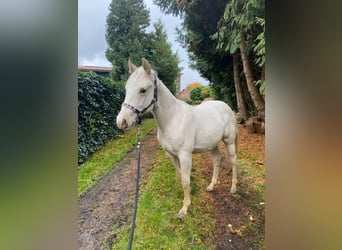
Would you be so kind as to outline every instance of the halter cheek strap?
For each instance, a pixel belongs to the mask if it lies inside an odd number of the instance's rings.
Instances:
[[[140,124],[141,124],[144,113],[156,102],[158,101],[157,87],[157,83],[156,76],[154,78],[154,95],[152,100],[150,104],[145,108],[141,110],[140,110],[133,106],[129,104],[125,103],[122,104],[122,106],[127,108],[131,110],[135,113],[137,114],[137,123]]]

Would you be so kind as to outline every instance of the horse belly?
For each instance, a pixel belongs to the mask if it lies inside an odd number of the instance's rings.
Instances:
[[[201,135],[202,136],[197,136],[195,141],[193,149],[193,153],[200,153],[210,151],[216,148],[219,143],[222,139],[222,134],[220,137],[219,135],[215,133],[214,135],[209,135],[205,136]]]
[[[195,139],[193,152],[196,153],[210,151],[217,147],[218,143],[222,140],[224,133],[226,125],[223,119],[222,120],[222,115],[212,110],[211,111],[205,110],[200,110],[196,116],[196,120],[195,124],[197,124],[196,129]]]
[[[224,132],[224,128],[223,125],[216,122],[213,122],[213,120],[211,120],[204,123],[198,123],[199,125],[196,130],[195,140],[194,141],[193,152],[195,153],[199,153],[203,152],[210,151],[217,147],[218,143],[222,140]]]

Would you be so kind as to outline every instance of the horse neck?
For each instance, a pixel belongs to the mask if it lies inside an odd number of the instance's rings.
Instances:
[[[158,79],[157,83],[158,85],[158,100],[154,107],[152,112],[157,122],[159,128],[162,130],[166,128],[172,118],[177,113],[177,109],[179,105],[179,100],[176,99],[176,98],[162,82]]]

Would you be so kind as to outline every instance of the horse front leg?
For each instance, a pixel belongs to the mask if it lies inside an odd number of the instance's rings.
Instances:
[[[175,165],[176,171],[176,175],[178,178],[179,180],[181,177],[180,163],[178,157],[174,155],[173,154],[166,151],[167,156],[170,158],[173,163],[174,167]]]
[[[179,160],[180,160],[181,176],[181,181],[184,193],[183,207],[181,209],[178,214],[178,219],[183,219],[187,213],[188,206],[191,204],[190,191],[190,175],[192,163],[192,153],[188,154],[180,155]]]

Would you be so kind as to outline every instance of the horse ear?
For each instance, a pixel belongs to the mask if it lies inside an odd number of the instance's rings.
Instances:
[[[128,63],[129,69],[129,73],[132,74],[137,68],[130,60],[129,58]]]
[[[148,61],[144,58],[142,58],[142,65],[146,73],[150,74],[151,72],[151,67]]]

